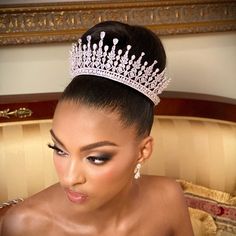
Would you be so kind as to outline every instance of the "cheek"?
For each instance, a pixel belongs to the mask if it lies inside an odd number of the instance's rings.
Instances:
[[[117,165],[113,165],[111,164],[106,167],[102,167],[98,169],[101,169],[99,170],[94,171],[92,175],[90,175],[88,181],[88,186],[92,188],[90,188],[91,192],[95,193],[95,194],[97,198],[108,199],[113,196],[115,195],[129,183],[130,179],[130,175],[128,171],[126,170],[117,168]]]
[[[135,157],[131,156],[121,156],[121,158],[118,157],[111,161],[106,164],[100,168],[97,168],[96,171],[92,172],[90,176],[95,180],[99,180],[101,183],[106,184],[113,184],[122,182],[126,181],[132,177],[135,164]]]
[[[122,170],[115,165],[113,164],[109,164],[100,171],[96,171],[96,172],[93,177],[102,181],[102,183],[108,183],[116,181],[116,179],[119,179],[121,175],[122,176],[127,175],[126,171]]]
[[[54,165],[56,170],[57,174],[60,175],[63,173],[64,173],[65,165],[63,162],[64,161],[54,155],[53,158]]]

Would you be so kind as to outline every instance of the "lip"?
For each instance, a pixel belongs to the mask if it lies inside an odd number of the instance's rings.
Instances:
[[[73,191],[69,189],[65,189],[66,194],[68,198],[71,202],[76,203],[82,204],[83,203],[88,199],[88,195],[87,195],[83,193]]]

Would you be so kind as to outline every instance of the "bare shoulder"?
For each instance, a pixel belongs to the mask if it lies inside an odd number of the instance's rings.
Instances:
[[[189,236],[193,235],[192,227],[186,202],[183,192],[178,182],[173,179],[165,177],[155,176],[143,176],[143,185],[147,186],[146,192],[149,192],[149,195],[151,195],[153,200],[152,208],[158,208],[156,212],[161,212],[162,215],[157,215],[157,218],[162,217],[166,220],[171,228],[171,230],[175,236],[180,235],[189,235]]]
[[[8,210],[4,216],[2,224],[1,235],[8,236],[8,235],[15,236],[38,235],[42,235],[42,229],[47,229],[49,226],[51,215],[50,210],[51,208],[49,198],[53,194],[53,190],[56,186],[52,186],[40,192],[20,203],[12,207]]]
[[[165,199],[169,198],[175,202],[175,201],[178,202],[179,198],[183,198],[183,192],[178,182],[177,182],[173,179],[166,177],[158,176],[144,175],[142,181],[144,186],[145,185],[147,188],[148,193],[149,191],[153,193],[155,195],[161,197],[165,196]]]

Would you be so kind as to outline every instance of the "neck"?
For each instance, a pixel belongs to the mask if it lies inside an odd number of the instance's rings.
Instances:
[[[107,218],[107,220],[111,219],[113,221],[118,222],[122,220],[123,216],[126,216],[131,210],[135,203],[135,200],[137,196],[138,190],[138,184],[134,181],[130,181],[132,182],[128,184],[125,189],[124,189],[119,193],[109,202],[100,208],[95,211],[99,215],[97,216],[101,215],[104,217],[103,219]]]

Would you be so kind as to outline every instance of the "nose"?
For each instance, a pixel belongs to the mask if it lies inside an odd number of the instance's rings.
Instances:
[[[67,166],[66,170],[64,174],[64,179],[63,181],[66,186],[70,188],[79,185],[86,183],[86,178],[84,173],[84,169],[82,164],[81,162],[76,160],[76,159],[71,158],[71,159]]]

